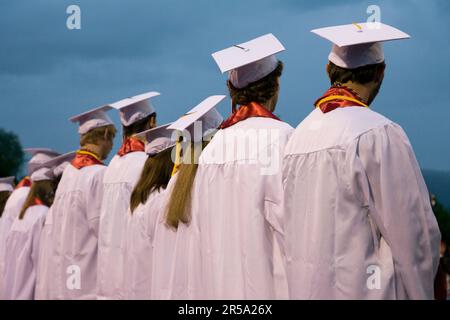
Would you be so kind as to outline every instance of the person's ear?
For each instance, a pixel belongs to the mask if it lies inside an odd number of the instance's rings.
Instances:
[[[157,125],[156,116],[152,116],[151,118],[150,116],[149,123],[149,128],[152,129],[150,128],[155,128]]]
[[[330,71],[330,64],[329,61],[326,65],[326,72],[331,82]]]

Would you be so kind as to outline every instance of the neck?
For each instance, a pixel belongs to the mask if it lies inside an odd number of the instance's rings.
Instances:
[[[266,109],[267,110],[271,112],[274,112],[275,108],[275,107],[274,103],[272,99],[271,99],[265,103],[257,103]]]
[[[96,155],[100,160],[103,160],[102,152],[102,148],[100,146],[92,144],[87,144],[83,146],[82,145],[81,149],[92,153]]]
[[[344,84],[341,85],[347,87],[355,92],[362,101],[368,105],[369,105],[369,100],[373,89],[370,86],[352,82],[348,82]]]
[[[143,142],[144,144],[146,140],[140,136],[134,135],[135,134],[128,136],[127,136],[123,138],[123,142],[124,141],[127,139],[133,139]]]

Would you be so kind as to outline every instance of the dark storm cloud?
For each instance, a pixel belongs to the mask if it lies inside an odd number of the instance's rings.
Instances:
[[[145,91],[158,90],[163,94],[155,100],[160,123],[172,120],[209,94],[226,94],[225,75],[221,75],[211,57],[212,52],[269,32],[274,33],[288,49],[279,56],[285,63],[280,102],[277,113],[295,127],[309,112],[313,102],[328,86],[324,68],[330,44],[308,32],[313,28],[365,20],[367,5],[378,4],[382,11],[382,21],[399,27],[412,35],[411,40],[385,44],[387,70],[384,85],[373,107],[402,125],[410,136],[422,167],[450,169],[450,148],[443,148],[450,135],[450,126],[441,120],[449,118],[448,102],[449,64],[449,38],[448,1],[367,1],[345,0],[331,1],[263,0],[65,0],[8,0],[0,2],[0,90],[2,115],[0,126],[17,132],[25,146],[46,145],[64,151],[75,148],[77,144],[76,127],[67,123],[68,117],[86,109]],[[71,31],[66,28],[66,7],[71,4],[80,5],[82,13],[82,30]],[[224,115],[229,112],[229,104],[223,103],[219,109]]]

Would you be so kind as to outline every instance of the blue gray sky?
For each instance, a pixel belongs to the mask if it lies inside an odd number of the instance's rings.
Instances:
[[[450,1],[444,0],[361,1],[351,0],[317,1],[287,0],[130,0],[1,0],[0,5],[0,127],[17,133],[24,147],[50,147],[62,152],[78,148],[77,128],[67,120],[70,116],[97,106],[147,91],[157,90],[163,94],[154,100],[160,124],[172,121],[210,94],[226,94],[225,75],[221,75],[210,53],[270,32],[276,35],[287,49],[278,56],[285,64],[280,98],[276,113],[294,127],[312,110],[312,103],[330,86],[324,69],[331,44],[309,32],[312,28],[367,21],[366,8],[373,3],[381,7],[381,22],[395,26],[411,35],[413,39],[387,43],[385,49],[387,68],[383,87],[372,108],[399,123],[409,135],[421,167],[431,169],[450,170],[450,98],[448,86],[450,82],[450,19]],[[66,26],[66,9],[71,3],[81,7],[82,30],[68,30]],[[230,112],[229,101],[221,104],[219,109],[225,117]],[[118,115],[111,111],[112,118],[119,124]],[[121,141],[116,137],[116,150]]]

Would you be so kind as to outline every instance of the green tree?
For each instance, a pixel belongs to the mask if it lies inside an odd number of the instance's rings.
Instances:
[[[21,168],[24,158],[24,153],[20,142],[18,137],[15,133],[6,131],[0,128],[0,177],[13,176],[17,176]]]

